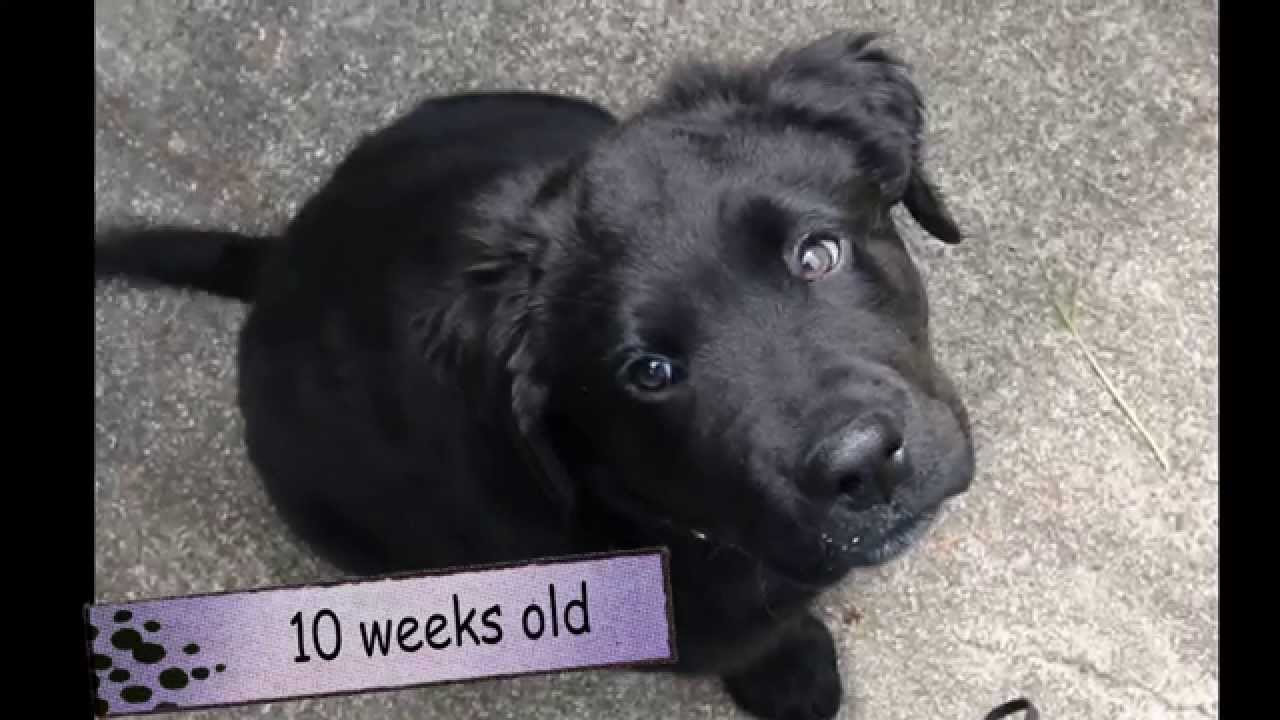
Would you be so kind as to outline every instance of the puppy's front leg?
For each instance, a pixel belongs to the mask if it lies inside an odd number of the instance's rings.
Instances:
[[[843,694],[835,644],[829,630],[816,616],[806,613],[782,630],[780,639],[770,650],[746,667],[723,678],[728,692],[743,709],[765,720],[818,720],[834,717],[841,704]]]

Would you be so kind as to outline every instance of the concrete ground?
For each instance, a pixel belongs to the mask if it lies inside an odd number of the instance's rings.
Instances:
[[[823,600],[824,613],[836,631],[849,684],[848,718],[976,720],[997,703],[1024,693],[1040,704],[1045,720],[1214,718],[1218,714],[1217,2],[991,2],[932,0],[905,2],[568,1],[446,0],[435,2],[182,3],[112,1],[97,4],[95,174],[98,222],[134,217],[262,230],[279,226],[358,137],[426,94],[485,88],[551,89],[587,95],[625,113],[681,56],[737,57],[762,54],[839,26],[891,30],[890,44],[912,61],[930,100],[934,171],[974,238],[952,249],[928,241],[906,224],[932,292],[939,351],[972,406],[982,474],[926,543],[891,567],[859,575]],[[242,306],[181,291],[143,292],[115,284],[97,289],[97,595],[100,602],[328,579],[333,571],[306,556],[273,518],[242,451],[234,401],[233,344]],[[587,672],[196,713],[191,717],[404,718],[740,718],[716,682],[617,672]],[[1077,328],[1105,372],[1168,457],[1165,471],[1052,310],[1051,287],[1064,291],[1079,282]]]

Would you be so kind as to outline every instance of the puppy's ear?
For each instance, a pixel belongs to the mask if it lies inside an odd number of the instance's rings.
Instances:
[[[458,382],[475,409],[502,421],[517,449],[553,504],[567,516],[574,510],[574,486],[550,443],[544,422],[549,391],[538,375],[537,358],[538,290],[545,273],[552,202],[538,195],[563,178],[554,172],[541,184],[531,186],[514,181],[477,203],[469,230],[476,253],[454,287],[444,290],[448,299],[433,306],[441,309],[414,322],[422,355],[432,366],[446,370],[445,382]]]
[[[508,367],[511,379],[510,404],[514,436],[527,465],[538,478],[544,492],[566,521],[575,513],[577,497],[576,488],[567,469],[552,444],[546,422],[548,411],[548,387],[534,379],[525,348],[521,346],[512,357]]]
[[[909,75],[907,65],[874,43],[880,38],[876,33],[838,32],[810,44],[782,52],[762,70],[760,91],[765,106],[788,121],[837,135],[850,143],[856,150],[862,170],[869,173],[890,205],[901,202],[916,221],[929,233],[945,243],[960,243],[962,234],[938,188],[932,182],[923,164],[925,106],[921,93]]]

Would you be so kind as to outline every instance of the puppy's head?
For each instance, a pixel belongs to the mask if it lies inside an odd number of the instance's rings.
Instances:
[[[518,302],[520,320],[507,333],[515,413],[564,501],[588,497],[643,525],[735,547],[797,583],[818,585],[835,580],[852,567],[885,562],[917,538],[947,498],[967,489],[975,468],[965,409],[930,351],[928,304],[922,282],[889,214],[900,204],[935,238],[953,244],[962,236],[922,165],[922,102],[902,65],[862,35],[840,34],[785,53],[768,63],[740,68],[694,67],[677,74],[658,99],[531,191],[521,233],[529,249]]]

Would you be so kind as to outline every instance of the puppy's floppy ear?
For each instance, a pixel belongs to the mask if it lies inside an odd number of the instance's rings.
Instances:
[[[544,492],[566,521],[573,516],[576,506],[576,486],[551,442],[545,421],[549,394],[546,386],[535,380],[526,347],[522,345],[512,356],[508,365],[511,379],[510,392],[511,419],[515,438],[530,470],[537,475]]]
[[[545,383],[537,376],[537,289],[544,276],[547,241],[545,210],[531,192],[546,189],[546,184],[531,188],[512,183],[499,189],[475,207],[476,217],[469,231],[479,251],[449,293],[443,310],[416,322],[423,356],[436,367],[448,368],[448,382],[460,382],[473,406],[502,420],[532,473],[537,477],[545,494],[567,519],[575,509],[575,487],[550,442],[544,421],[549,393]],[[560,175],[551,175],[548,182],[555,182]]]
[[[771,111],[782,113],[786,121],[802,124],[844,138],[855,148],[863,170],[870,173],[885,198],[892,204],[902,203],[917,222],[934,237],[946,243],[959,243],[963,236],[939,190],[930,179],[922,162],[925,108],[921,93],[910,77],[906,64],[874,43],[880,38],[878,33],[837,32],[807,45],[785,51],[764,67],[761,77],[760,98]]]

